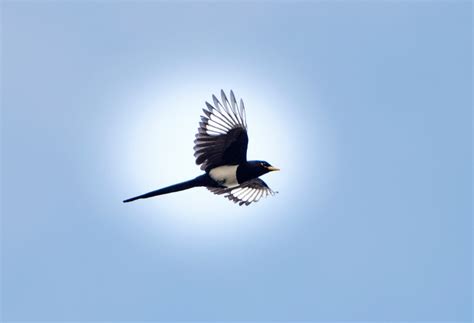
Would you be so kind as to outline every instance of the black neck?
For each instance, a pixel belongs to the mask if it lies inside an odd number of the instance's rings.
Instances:
[[[240,164],[237,169],[237,181],[240,183],[256,178],[264,174],[264,173],[260,167],[256,167],[255,164],[252,164],[248,162],[247,162]]]

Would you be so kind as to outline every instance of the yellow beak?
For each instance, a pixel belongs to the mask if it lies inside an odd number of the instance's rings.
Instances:
[[[280,169],[276,167],[271,166],[266,168],[270,171],[280,171]]]

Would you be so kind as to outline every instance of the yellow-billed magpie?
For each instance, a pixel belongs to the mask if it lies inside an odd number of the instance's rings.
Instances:
[[[247,161],[247,151],[248,143],[247,124],[244,104],[241,98],[240,104],[237,104],[233,91],[230,91],[230,103],[223,90],[221,90],[221,102],[213,95],[214,106],[206,102],[207,109],[203,109],[204,114],[201,119],[194,143],[194,147],[196,162],[205,173],[191,180],[163,188],[122,201],[129,202],[188,189],[195,187],[205,187],[215,194],[223,195],[230,200],[241,205],[248,205],[259,200],[263,197],[277,193],[269,188],[265,182],[258,178],[266,173],[279,170],[265,161]]]

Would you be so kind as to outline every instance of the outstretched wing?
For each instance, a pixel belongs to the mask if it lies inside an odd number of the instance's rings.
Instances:
[[[242,99],[238,106],[233,91],[230,92],[230,103],[224,93],[221,89],[221,97],[222,103],[213,95],[213,100],[214,106],[206,102],[207,109],[202,109],[205,115],[201,117],[201,121],[196,136],[194,150],[195,151],[196,163],[203,170],[207,171],[218,166],[227,165],[236,165],[246,161],[246,157],[248,142],[246,117],[244,105]]]
[[[222,194],[227,194],[223,196],[234,202],[239,204],[240,206],[244,204],[247,205],[251,204],[253,202],[258,202],[261,198],[266,197],[270,195],[272,196],[278,193],[270,189],[266,183],[262,179],[256,178],[245,182],[238,186],[233,188],[216,188],[208,187],[209,190],[215,194],[221,195]]]

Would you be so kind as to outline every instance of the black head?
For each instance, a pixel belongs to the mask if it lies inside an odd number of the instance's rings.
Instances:
[[[252,170],[253,173],[255,177],[257,177],[265,174],[272,171],[279,171],[280,169],[276,167],[272,166],[272,165],[265,161],[248,161],[248,164]]]

